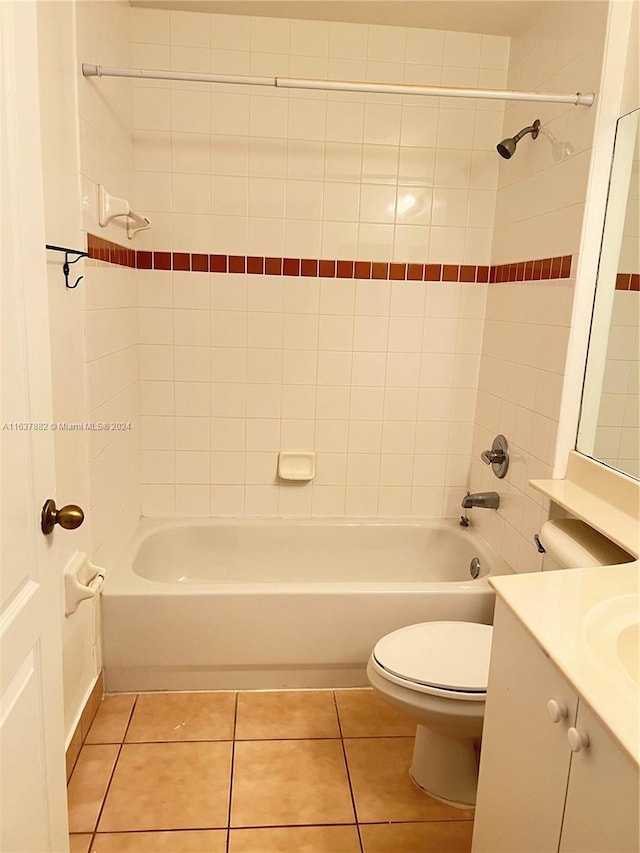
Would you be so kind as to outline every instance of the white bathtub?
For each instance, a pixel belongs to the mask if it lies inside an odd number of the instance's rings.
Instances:
[[[172,690],[354,686],[366,684],[365,666],[371,649],[381,635],[412,622],[449,619],[491,623],[495,599],[486,575],[510,573],[508,565],[471,529],[463,529],[453,520],[414,523],[283,520],[142,520],[120,564],[108,575],[102,601],[106,686],[109,691]],[[473,581],[469,567],[474,555],[481,561],[481,575]]]

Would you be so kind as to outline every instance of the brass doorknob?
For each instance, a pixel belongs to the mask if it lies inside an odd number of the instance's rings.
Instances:
[[[41,516],[41,528],[44,535],[49,535],[53,530],[56,523],[66,529],[75,529],[83,523],[84,519],[84,512],[79,506],[71,504],[63,507],[58,510],[53,499],[47,499],[43,506]]]

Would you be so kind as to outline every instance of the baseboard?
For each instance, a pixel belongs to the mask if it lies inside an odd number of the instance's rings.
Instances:
[[[104,680],[102,670],[86,701],[66,752],[66,773],[68,782],[74,768],[81,749],[83,745],[104,694]]]

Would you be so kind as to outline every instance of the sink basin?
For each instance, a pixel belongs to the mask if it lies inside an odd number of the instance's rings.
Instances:
[[[621,663],[636,684],[640,684],[640,623],[635,623],[624,628],[618,636],[617,650]]]
[[[640,682],[640,594],[632,593],[607,599],[592,607],[585,620],[585,638],[595,663],[607,669],[614,678],[618,675],[628,683],[630,679],[636,687]]]

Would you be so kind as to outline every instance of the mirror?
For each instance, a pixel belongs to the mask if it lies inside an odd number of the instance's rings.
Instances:
[[[639,411],[640,389],[639,365],[640,313],[640,169],[640,137],[638,133],[640,114],[640,108],[620,118],[617,126],[590,339],[577,444],[578,451],[640,480],[640,418]]]

